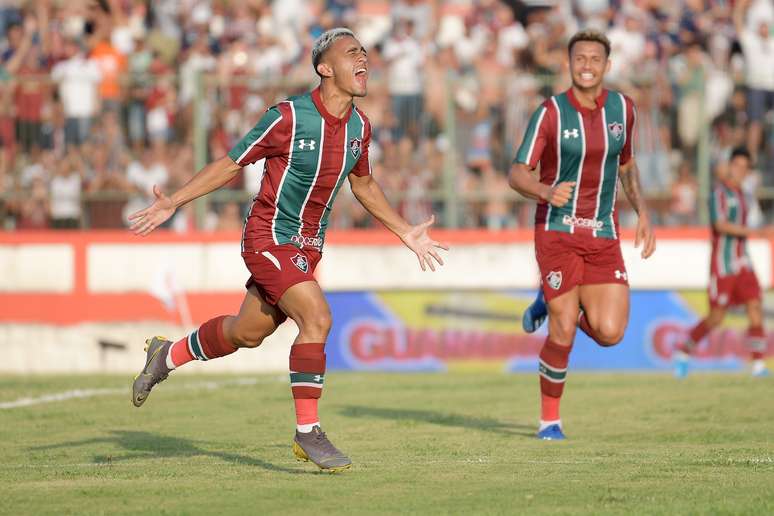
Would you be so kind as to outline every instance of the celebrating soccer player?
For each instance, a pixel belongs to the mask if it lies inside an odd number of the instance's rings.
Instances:
[[[298,422],[292,451],[299,459],[310,460],[322,469],[333,471],[348,468],[352,462],[329,441],[319,424],[318,403],[323,387],[326,360],[325,343],[331,324],[330,309],[313,274],[321,255],[328,220],[337,192],[347,177],[357,200],[417,255],[422,270],[444,264],[437,250],[446,248],[427,234],[434,218],[416,226],[409,225],[388,203],[369,166],[370,122],[352,101],[367,94],[368,66],[366,51],[349,29],[339,28],[327,31],[316,40],[312,50],[313,67],[321,79],[320,86],[310,93],[290,98],[270,108],[251,131],[225,156],[204,167],[193,179],[169,197],[154,187],[155,203],[131,216],[133,232],[145,236],[171,217],[179,207],[228,183],[243,166],[266,158],[261,187],[246,218],[242,239],[242,256],[251,275],[238,316],[221,315],[205,322],[199,329],[174,343],[158,336],[148,340],[145,366],[133,383],[133,403],[139,407],[145,402],[153,386],[167,378],[171,371],[193,360],[210,360],[233,353],[240,348],[255,348],[289,316],[300,329],[290,351],[290,383]]]
[[[710,268],[709,297],[710,313],[690,330],[688,339],[677,347],[675,354],[675,375],[679,378],[687,377],[689,357],[699,342],[713,329],[722,323],[728,306],[745,305],[749,323],[747,337],[752,360],[752,375],[757,376],[768,376],[769,372],[765,365],[763,358],[766,347],[760,287],[747,250],[747,237],[752,236],[769,236],[774,234],[774,229],[770,226],[757,229],[748,226],[749,209],[741,187],[749,172],[751,156],[746,148],[733,149],[727,168],[721,170],[710,199],[710,214],[712,233],[712,246]]]
[[[535,252],[541,276],[541,288],[535,301],[523,315],[525,331],[534,332],[548,315],[549,321],[548,336],[539,355],[539,370],[542,399],[539,438],[548,440],[565,439],[559,413],[559,406],[567,374],[568,360],[578,326],[601,346],[612,346],[621,341],[628,322],[629,304],[628,279],[620,248],[618,222],[615,208],[618,179],[639,218],[636,230],[635,246],[642,246],[641,256],[646,259],[655,251],[655,239],[640,190],[639,173],[634,160],[633,146],[636,112],[632,100],[622,94],[603,87],[604,76],[610,67],[610,42],[604,34],[588,30],[575,34],[567,45],[572,84],[570,89],[545,101],[533,114],[510,173],[510,185],[522,194],[538,201],[535,224]],[[540,164],[539,180],[531,174]]]

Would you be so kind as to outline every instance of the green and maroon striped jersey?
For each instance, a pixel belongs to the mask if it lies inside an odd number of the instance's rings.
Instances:
[[[633,156],[633,146],[636,112],[633,102],[623,94],[605,89],[596,100],[596,109],[582,107],[570,89],[545,101],[533,114],[514,162],[526,164],[533,169],[540,165],[540,181],[545,184],[554,185],[560,182],[576,181],[573,198],[563,208],[556,208],[545,202],[540,203],[536,212],[536,228],[573,233],[586,233],[591,236],[612,239],[618,239],[618,218],[615,209],[619,166],[628,163]]]
[[[715,222],[724,221],[739,225],[746,226],[748,222],[748,208],[744,195],[740,189],[732,187],[722,182],[718,182],[713,189],[710,201],[710,218],[712,229],[711,275],[718,277],[736,274],[743,269],[751,266],[747,248],[747,238],[735,236],[718,232],[715,228]]]
[[[322,248],[329,217],[336,195],[348,174],[363,176],[371,173],[368,152],[371,135],[370,121],[354,106],[341,120],[327,112],[322,102],[318,88],[309,93],[291,98],[270,108],[255,126],[228,154],[236,164],[243,166],[265,158],[265,164],[259,192],[255,197],[244,226],[242,241],[242,253],[251,253],[275,245],[291,243],[301,248],[310,247],[318,250]]]

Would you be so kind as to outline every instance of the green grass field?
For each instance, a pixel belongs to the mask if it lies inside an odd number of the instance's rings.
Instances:
[[[537,376],[473,373],[400,375],[329,373],[321,407],[324,426],[334,442],[353,457],[354,468],[336,475],[320,473],[311,465],[294,461],[290,446],[294,422],[286,376],[212,377],[177,375],[160,386],[140,410],[130,403],[131,378],[118,376],[0,377],[0,406],[23,397],[33,398],[75,389],[99,389],[87,397],[0,410],[0,514],[290,514],[365,513],[744,514],[774,514],[774,379],[753,379],[740,375],[696,374],[680,384],[667,375],[571,374],[562,410],[568,442],[540,442],[533,437],[537,415]]]

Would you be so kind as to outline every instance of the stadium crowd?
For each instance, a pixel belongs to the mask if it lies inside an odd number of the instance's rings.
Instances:
[[[202,154],[208,159],[222,156],[259,118],[267,107],[287,96],[310,89],[318,82],[310,62],[311,43],[323,30],[340,25],[351,27],[369,51],[370,94],[358,103],[375,125],[371,153],[375,175],[408,220],[417,221],[434,211],[445,225],[494,228],[530,226],[532,205],[520,202],[507,186],[506,174],[531,112],[546,96],[567,88],[566,41],[580,27],[605,29],[613,45],[609,85],[631,96],[638,105],[637,157],[644,186],[659,224],[697,224],[700,193],[697,173],[706,159],[712,171],[735,145],[748,144],[759,170],[749,187],[774,186],[774,121],[774,0],[575,0],[571,2],[523,0],[241,0],[9,0],[0,7],[0,211],[4,228],[122,228],[127,214],[147,204],[153,183],[170,191],[188,180],[196,170],[197,127],[204,128]],[[229,187],[234,195],[218,198],[200,222],[205,229],[239,229],[244,205],[258,185],[259,165],[250,167]],[[344,191],[331,220],[334,227],[366,227],[374,223]],[[170,224],[182,232],[195,226],[192,208],[186,208]],[[625,204],[621,204],[622,224],[630,223]]]

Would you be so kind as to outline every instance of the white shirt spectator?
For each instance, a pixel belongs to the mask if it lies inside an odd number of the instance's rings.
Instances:
[[[52,219],[79,219],[81,216],[81,199],[82,183],[80,174],[73,170],[68,176],[57,175],[51,180],[49,188],[50,202],[50,212]]]
[[[745,29],[740,36],[740,43],[744,54],[746,74],[746,85],[751,88],[763,90],[774,91],[774,39],[771,35],[765,38],[761,37],[756,31]]]
[[[424,61],[424,50],[416,39],[409,37],[391,39],[386,42],[383,53],[385,60],[389,61],[388,72],[388,87],[391,95],[418,95],[422,93],[422,69]]]
[[[497,36],[497,59],[500,64],[511,68],[515,63],[514,52],[526,48],[529,43],[529,37],[521,24],[516,21],[511,25],[501,28]]]
[[[59,84],[59,92],[65,116],[69,118],[90,118],[96,114],[98,105],[98,86],[101,79],[101,73],[96,62],[86,59],[82,54],[78,54],[55,65],[52,71],[52,79]]]

